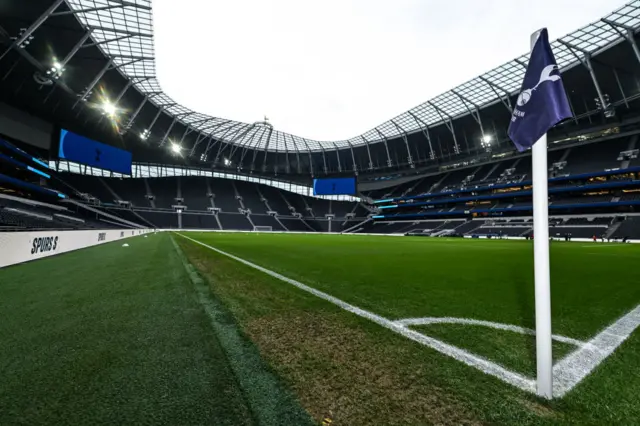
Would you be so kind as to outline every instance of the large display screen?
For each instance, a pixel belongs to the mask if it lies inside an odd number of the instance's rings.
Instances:
[[[314,179],[313,186],[314,195],[356,195],[356,177],[351,178],[334,178]]]
[[[130,152],[101,143],[64,129],[61,129],[59,143],[59,158],[83,164],[94,167],[127,175],[131,175],[132,156]]]

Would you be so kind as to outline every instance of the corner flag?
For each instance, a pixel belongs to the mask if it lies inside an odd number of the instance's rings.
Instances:
[[[573,116],[571,111],[554,56],[549,43],[547,29],[540,30],[538,38],[534,45],[519,96],[517,100],[517,105],[514,109],[508,131],[509,136],[519,151],[523,151],[530,147],[551,128],[560,121]]]
[[[559,122],[572,116],[569,104],[548,39],[548,34],[545,28],[531,35],[531,55],[516,107],[513,112],[508,132],[509,136],[520,152],[532,148],[532,171],[534,242],[535,310],[536,332],[536,348],[537,394],[548,399],[553,398],[553,373],[549,243],[548,193],[547,142],[547,131]]]

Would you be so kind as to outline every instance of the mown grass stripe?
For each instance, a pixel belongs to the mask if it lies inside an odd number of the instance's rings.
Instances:
[[[267,426],[276,425],[310,425],[315,424],[310,417],[301,407],[291,392],[284,388],[277,377],[269,368],[262,359],[257,348],[244,336],[232,316],[218,299],[214,297],[206,282],[202,279],[196,269],[190,262],[172,237],[172,242],[195,288],[200,303],[211,320],[211,324],[226,355],[229,363],[246,398],[251,411],[258,424]]]

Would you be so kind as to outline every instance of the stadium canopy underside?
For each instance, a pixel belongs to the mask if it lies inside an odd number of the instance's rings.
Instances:
[[[0,64],[3,101],[83,134],[131,150],[139,160],[162,161],[234,170],[240,173],[312,176],[339,174],[387,174],[407,170],[419,170],[511,152],[513,148],[505,133],[528,60],[527,53],[435,97],[354,138],[338,141],[317,141],[279,131],[266,122],[246,123],[209,116],[186,108],[164,93],[156,77],[151,0],[6,0],[0,22],[3,47]],[[587,127],[609,127],[623,123],[637,115],[637,99],[640,94],[640,55],[635,34],[640,27],[640,1],[633,1],[599,20],[552,42],[576,118],[558,127],[550,138],[569,138]]]

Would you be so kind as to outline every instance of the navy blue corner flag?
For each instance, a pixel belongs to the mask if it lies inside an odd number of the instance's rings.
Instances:
[[[521,152],[529,148],[551,128],[560,121],[572,117],[571,111],[554,56],[549,43],[547,29],[541,31],[533,49],[531,55],[519,96],[517,100],[517,105],[514,109],[508,131],[508,135],[515,144],[517,148]]]

